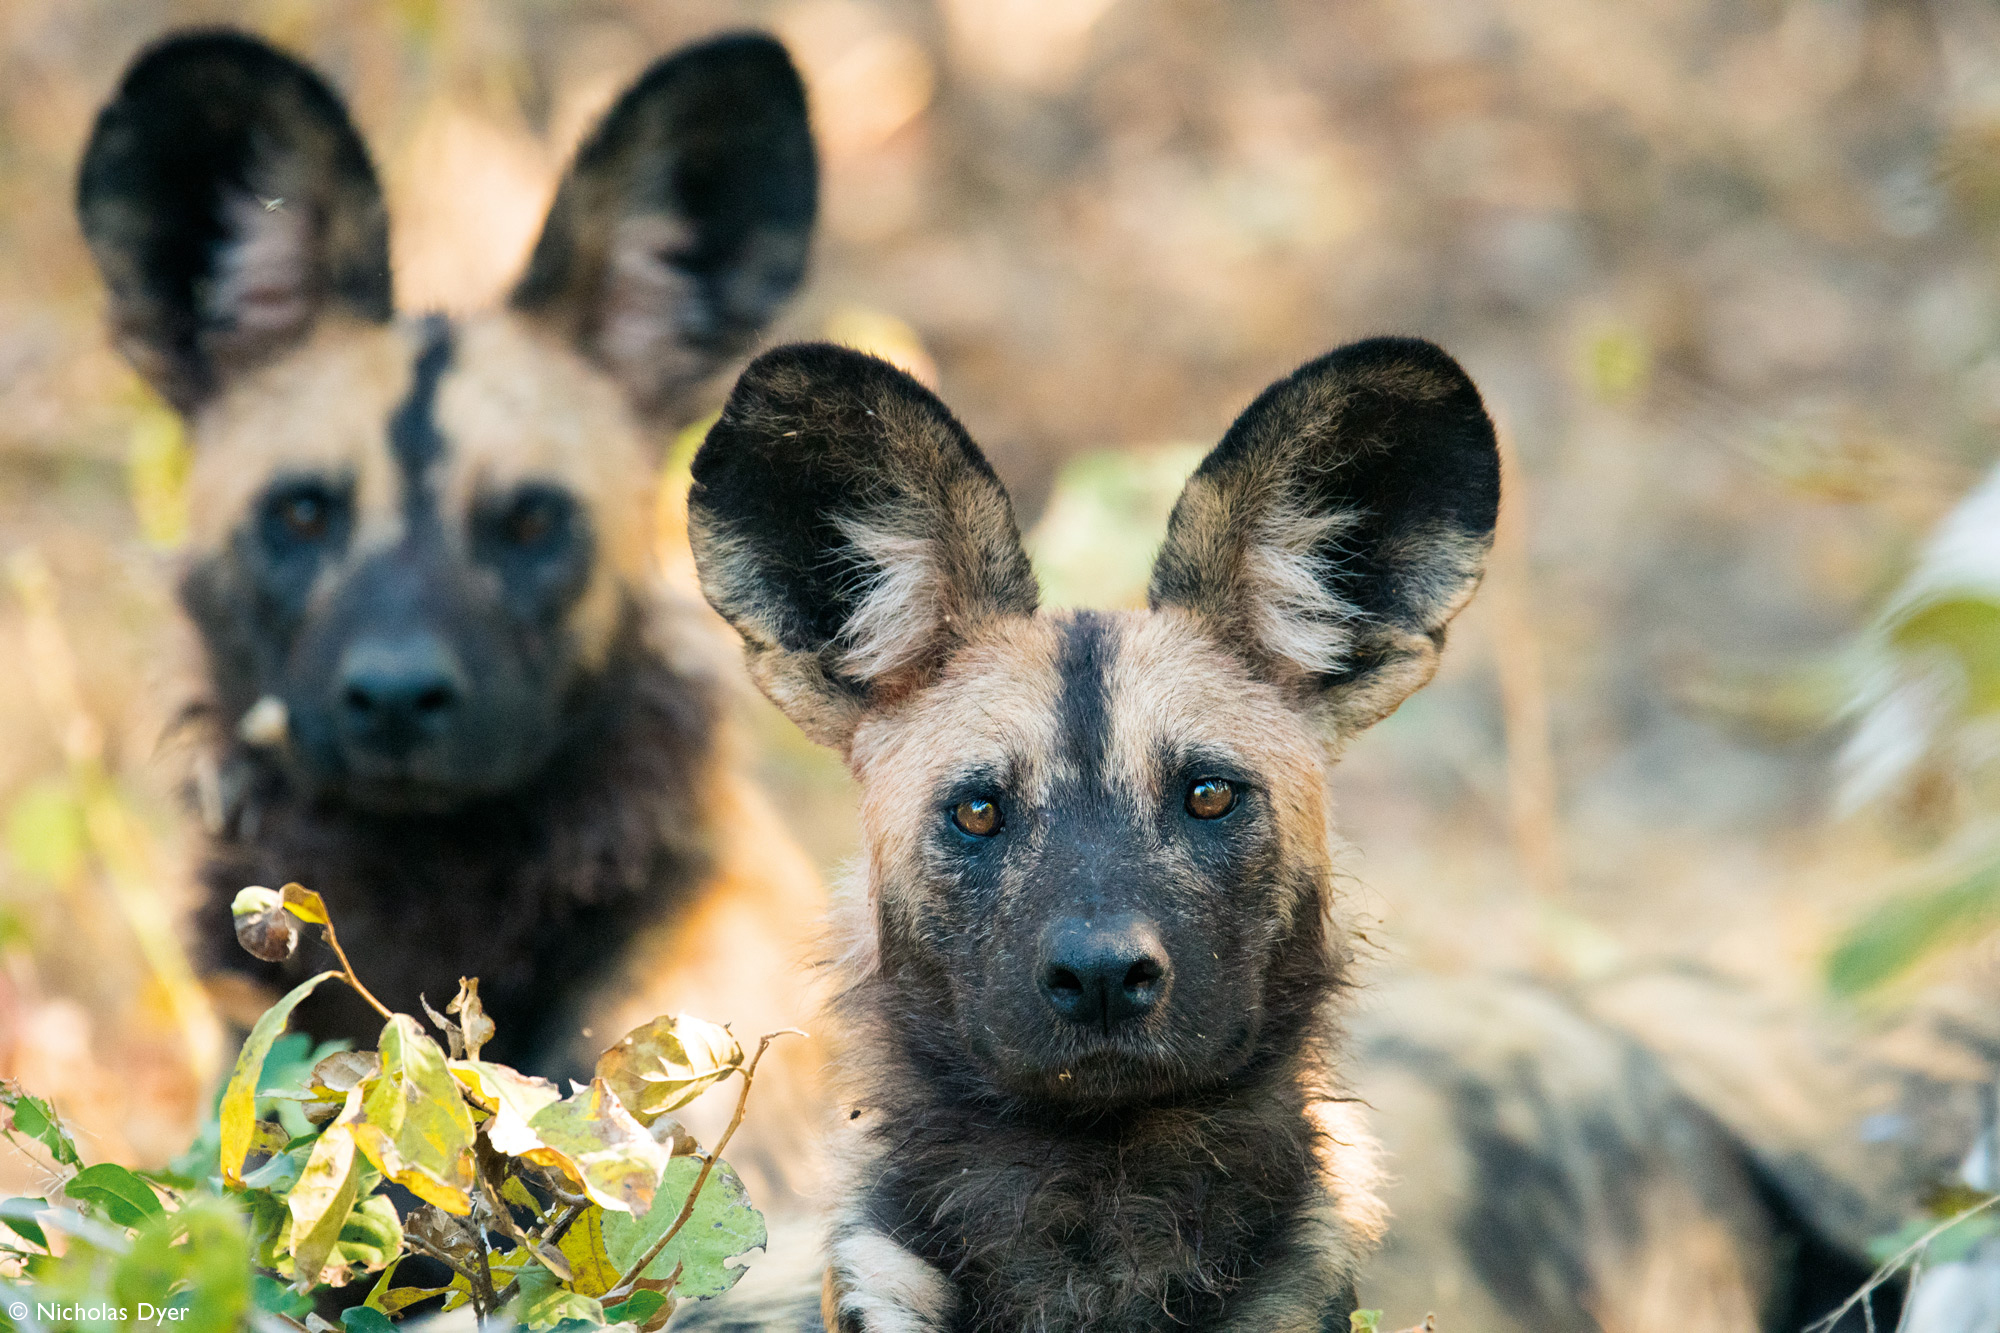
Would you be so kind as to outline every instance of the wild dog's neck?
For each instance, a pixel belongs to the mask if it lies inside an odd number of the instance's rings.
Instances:
[[[488,1008],[500,1024],[502,1042],[518,1055],[547,1044],[539,1029],[559,1027],[574,1016],[549,1014],[533,992],[556,983],[570,995],[645,922],[671,909],[676,893],[699,881],[706,855],[700,791],[711,762],[718,703],[710,685],[681,674],[650,647],[636,616],[603,669],[582,688],[574,707],[575,726],[549,764],[521,789],[445,816],[384,816],[305,795],[274,764],[233,741],[218,757],[224,787],[236,789],[223,830],[211,843],[203,875],[211,892],[199,933],[210,964],[229,970],[257,970],[235,945],[226,914],[229,897],[244,884],[298,880],[321,892],[333,910],[347,950],[391,1008],[414,1013],[420,991],[437,1001],[461,975],[481,977]],[[315,1035],[373,1035],[373,1018],[335,1005],[304,1023]],[[285,971],[303,975],[308,966],[296,959]]]
[[[1344,983],[1345,950],[1324,938],[1318,918],[1279,946],[1265,989],[1265,1020],[1252,1058],[1222,1084],[1123,1110],[1067,1114],[1000,1093],[953,1050],[947,1023],[879,975],[849,994],[850,1029],[883,1034],[860,1063],[875,1072],[855,1093],[869,1142],[840,1232],[888,1235],[945,1277],[952,1287],[951,1307],[978,1318],[937,1324],[951,1330],[1015,1328],[1147,1330],[1218,1327],[1244,1286],[1296,1244],[1301,1217],[1327,1206],[1322,1130],[1313,1108],[1333,1095],[1331,1004]]]

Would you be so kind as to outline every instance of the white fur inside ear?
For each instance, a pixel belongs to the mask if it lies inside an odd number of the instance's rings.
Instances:
[[[869,519],[837,519],[838,528],[853,545],[866,579],[858,607],[842,628],[847,645],[840,662],[842,671],[864,680],[874,680],[909,664],[934,641],[942,620],[943,571],[939,567],[937,544],[931,537],[912,535],[909,525],[878,517]]]
[[[1321,551],[1325,543],[1353,524],[1357,516],[1347,512],[1317,513],[1281,500],[1261,516],[1245,553],[1243,573],[1257,640],[1268,651],[1291,660],[1309,673],[1324,675],[1340,671],[1354,643],[1354,626],[1362,612],[1330,591],[1338,571]]]
[[[858,1315],[867,1333],[923,1333],[941,1327],[953,1304],[953,1291],[941,1272],[888,1237],[871,1229],[840,1236],[833,1244],[832,1262],[841,1286],[840,1312]]]
[[[690,245],[693,233],[687,223],[665,214],[653,213],[622,217],[613,228],[610,255],[604,272],[603,314],[596,337],[598,351],[635,393],[647,399],[668,385],[697,377],[707,364],[683,339],[683,324],[700,309],[693,281],[671,263],[671,256]]]
[[[213,279],[203,297],[204,314],[239,337],[264,338],[281,337],[304,327],[311,317],[315,295],[311,262],[311,223],[303,203],[276,196],[267,198],[248,193],[230,193],[221,204],[229,240],[217,253]]]

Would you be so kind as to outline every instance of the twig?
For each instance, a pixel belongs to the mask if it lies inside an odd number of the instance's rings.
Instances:
[[[559,1243],[567,1232],[589,1207],[589,1201],[585,1201],[569,1205],[563,1215],[552,1222],[540,1238],[543,1243],[553,1245]]]
[[[452,1258],[450,1254],[420,1237],[406,1230],[404,1234],[405,1242],[411,1247],[443,1263],[455,1273],[467,1280],[468,1284],[477,1283],[478,1275]]]
[[[796,1029],[784,1029],[761,1036],[755,1053],[743,1070],[743,1084],[730,1122],[712,1150],[706,1155],[696,1179],[678,1216],[663,1235],[647,1249],[603,1299],[614,1300],[630,1295],[647,1267],[673,1239],[691,1217],[703,1188],[714,1166],[743,1120],[758,1064],[774,1039],[782,1035],[807,1035]]]
[[[1868,1327],[1873,1330],[1872,1294],[1891,1279],[1915,1256],[1919,1255],[1940,1235],[1976,1215],[2000,1204],[2000,1194],[1993,1194],[1938,1224],[1882,1264],[1858,1290],[1842,1305],[1805,1328],[1802,1333],[1829,1333],[1849,1313],[1858,1306],[1862,1307]]]
[[[349,961],[338,940],[336,932],[329,915],[327,919],[321,923],[325,937],[341,966],[345,981],[369,1004],[386,1019],[392,1019],[396,1016],[373,995],[361,981]]]

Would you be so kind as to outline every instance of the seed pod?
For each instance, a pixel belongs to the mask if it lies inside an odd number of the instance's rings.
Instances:
[[[283,905],[280,895],[268,888],[252,885],[239,892],[232,904],[235,931],[240,945],[257,958],[267,961],[283,961],[292,957],[299,942],[298,920]]]

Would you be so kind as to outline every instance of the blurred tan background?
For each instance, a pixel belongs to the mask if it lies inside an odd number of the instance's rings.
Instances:
[[[1926,875],[1962,836],[1953,790],[1917,781],[1893,801],[1839,815],[1833,769],[1852,646],[1928,529],[1991,461],[2000,415],[2000,11],[1980,0],[1352,0],[596,0],[281,0],[240,4],[0,0],[0,658],[0,1072],[56,1099],[98,1157],[157,1162],[186,1141],[212,1050],[171,936],[194,827],[174,793],[176,425],[106,347],[99,288],[70,212],[74,167],[94,113],[135,51],[172,26],[229,21],[271,36],[321,67],[350,100],[390,192],[399,303],[462,308],[494,299],[525,255],[565,155],[613,94],[654,57],[706,32],[754,23],[782,34],[806,73],[824,165],[823,227],[807,289],[773,336],[855,339],[924,367],[1011,485],[1055,600],[1135,596],[1180,477],[1260,387],[1328,346],[1376,331],[1431,336],[1467,362],[1512,443],[1509,507],[1489,586],[1462,620],[1438,682],[1354,747],[1338,779],[1354,871],[1350,899],[1381,959],[1529,969],[1572,980],[1687,959],[1785,997],[1817,997],[1829,941],[1871,904]],[[847,789],[837,767],[768,713],[756,727],[763,773],[813,854],[830,869],[853,850]],[[1903,991],[1991,965],[1985,945],[1930,966]]]

